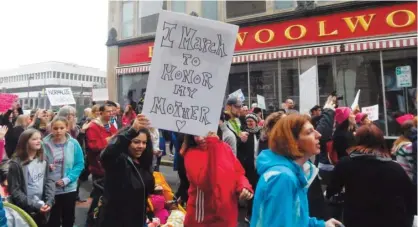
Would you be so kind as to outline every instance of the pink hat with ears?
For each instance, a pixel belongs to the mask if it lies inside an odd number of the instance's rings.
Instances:
[[[414,118],[414,115],[410,114],[406,114],[397,118],[396,119],[397,123],[401,125],[406,121],[415,119]]]
[[[355,119],[357,124],[358,124],[364,119],[365,119],[366,116],[367,118],[367,114],[365,113],[360,113],[356,114],[356,115]]]
[[[348,119],[351,112],[351,109],[347,107],[340,107],[335,110],[335,122],[336,120],[337,124],[341,124],[343,122]]]

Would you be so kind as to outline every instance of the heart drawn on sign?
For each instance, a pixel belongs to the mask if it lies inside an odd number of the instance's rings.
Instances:
[[[184,126],[185,126],[186,122],[185,120],[181,121],[182,120],[177,120],[176,122],[176,126],[177,126],[179,133]]]

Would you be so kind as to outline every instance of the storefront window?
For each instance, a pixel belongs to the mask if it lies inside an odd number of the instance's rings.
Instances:
[[[251,15],[262,13],[266,12],[266,1],[226,1],[226,16],[228,19],[233,18]]]
[[[289,1],[275,0],[274,2],[274,6],[276,10],[286,10],[291,9],[296,7],[296,1]]]
[[[136,3],[132,1],[122,2],[122,38],[128,38],[133,36],[134,30],[134,3]]]
[[[201,4],[202,17],[209,19],[216,20],[218,20],[218,1],[202,1]]]
[[[228,97],[228,95],[239,89],[241,89],[245,97],[245,103],[249,105],[248,82],[248,64],[240,64],[238,65],[232,65],[231,67],[225,96]]]
[[[143,34],[152,33],[156,31],[158,20],[158,14],[161,10],[162,9],[166,9],[166,1],[160,0],[155,0],[151,1],[139,1],[138,4],[138,34]]]
[[[383,105],[382,86],[381,73],[380,56],[379,52],[372,52],[370,53],[348,54],[336,56],[337,81],[336,82],[337,88],[336,90],[338,94],[343,96],[343,100],[339,102],[340,106],[346,106],[351,107],[357,92],[360,88],[361,91],[359,99],[359,108],[371,106],[378,104],[379,108],[378,120],[373,122],[378,126],[385,131],[384,112]]]
[[[250,63],[249,68],[250,66],[250,97],[251,95],[250,103],[257,102],[257,95],[264,96],[265,100],[266,110],[271,112],[279,108],[280,104],[278,97],[278,61],[271,61],[269,62]]]
[[[278,100],[282,103],[287,99],[291,99],[293,100],[295,105],[295,109],[298,110],[299,108],[299,78],[298,59],[290,59],[288,60],[281,60],[279,61],[280,65],[281,87],[282,100]],[[282,108],[281,106],[280,104],[280,108]]]
[[[319,57],[317,58],[318,70],[318,81],[319,105],[324,105],[326,101],[328,96],[335,90],[335,86],[334,82],[332,62],[334,57],[330,56],[326,56],[324,57]]]
[[[408,49],[406,50],[382,51],[385,86],[386,105],[389,136],[399,136],[400,134],[399,126],[396,121],[396,117],[406,113],[417,114],[417,49]],[[399,79],[402,77],[407,79],[401,82]]]
[[[182,13],[186,13],[186,1],[182,1],[174,0],[176,1],[171,1],[171,11],[176,12]]]
[[[146,89],[148,77],[148,73],[144,73],[142,74],[138,74],[120,75],[118,79],[118,102],[124,107],[129,104],[136,103],[139,101],[142,95]]]

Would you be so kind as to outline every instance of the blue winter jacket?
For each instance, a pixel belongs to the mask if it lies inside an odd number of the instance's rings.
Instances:
[[[307,195],[308,188],[310,184],[315,178],[318,172],[317,168],[310,162],[305,163],[303,168],[290,159],[275,153],[270,150],[263,150],[257,158],[256,165],[257,171],[260,177],[256,190],[250,227],[263,227],[267,226],[282,227],[324,227],[326,222],[309,217],[309,209]]]
[[[1,195],[0,197],[0,227],[7,227],[7,221],[6,212],[3,205],[3,201]]]
[[[68,133],[67,136],[67,140],[64,146],[64,161],[63,178],[65,185],[64,192],[71,192],[76,191],[77,187],[77,181],[81,173],[84,168],[84,157],[82,149],[80,145],[77,140],[72,138]],[[43,146],[45,154],[49,163],[53,163],[53,154],[51,153],[51,149],[53,146],[52,137],[52,133],[43,139]]]

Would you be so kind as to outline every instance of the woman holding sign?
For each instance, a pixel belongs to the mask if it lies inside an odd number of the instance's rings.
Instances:
[[[238,218],[238,199],[249,200],[253,197],[253,193],[252,188],[247,179],[243,168],[240,163],[234,155],[229,145],[219,139],[215,133],[209,133],[207,137],[194,136],[190,135],[186,136],[182,148],[186,150],[184,157],[185,166],[187,177],[190,182],[189,191],[188,189],[189,197],[187,204],[187,212],[184,224],[185,226],[202,227],[211,226],[236,227]]]
[[[153,146],[150,133],[148,129],[149,124],[147,118],[142,115],[138,115],[132,125],[123,129],[111,140],[106,148],[101,155],[101,163],[105,170],[105,177],[104,192],[102,200],[102,206],[99,211],[99,227],[114,227],[118,226],[129,227],[135,227],[144,226],[146,221],[146,206],[148,196],[153,192],[155,182],[151,172],[151,168],[153,157]]]

